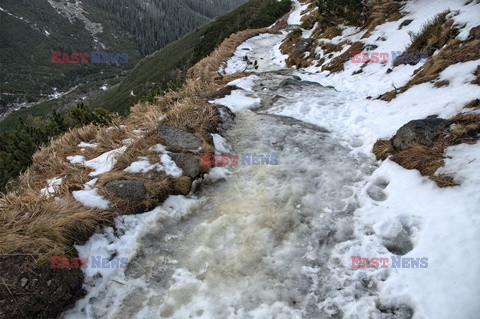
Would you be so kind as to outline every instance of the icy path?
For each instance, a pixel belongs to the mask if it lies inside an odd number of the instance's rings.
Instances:
[[[334,89],[295,79],[289,70],[281,69],[274,59],[278,54],[272,53],[272,39],[279,36],[261,36],[252,42],[252,48],[261,60],[258,75],[235,82],[244,89],[232,102],[248,101],[236,111],[235,125],[225,134],[226,143],[217,137],[217,148],[229,148],[230,154],[278,155],[278,165],[242,165],[215,169],[211,175],[229,175],[220,181],[203,183],[193,198],[173,197],[161,207],[134,220],[132,216],[123,217],[122,229],[125,233],[119,240],[113,232],[95,237],[80,250],[81,255],[128,256],[131,260],[127,269],[103,271],[100,279],[95,269],[87,269],[89,293],[67,317],[115,318],[342,318],[346,310],[367,316],[374,311],[380,313],[376,306],[376,282],[386,275],[385,268],[376,272],[350,269],[348,248],[356,244],[354,213],[358,207],[357,196],[365,185],[365,179],[375,168],[371,160],[353,153],[351,146],[323,128],[287,117],[263,113],[273,105],[280,109],[301,98],[313,98],[318,101],[342,98]],[[256,106],[254,111],[247,106]]]
[[[285,117],[256,114],[248,109],[237,113],[236,123],[226,136],[234,153],[278,154],[279,165],[260,166],[241,165],[230,170],[230,176],[225,180],[202,186],[197,195],[201,198],[167,216],[163,215],[145,229],[137,244],[137,253],[121,280],[126,286],[107,282],[108,291],[102,291],[87,305],[89,318],[116,318],[123,317],[152,318],[158,317],[183,318],[275,318],[320,318],[338,311],[333,300],[340,296],[353,298],[369,294],[375,290],[368,288],[370,281],[367,275],[359,282],[352,277],[363,276],[341,265],[340,260],[331,255],[332,246],[353,239],[353,213],[357,207],[356,199],[357,185],[372,168],[368,160],[351,156],[348,150],[320,128]]]

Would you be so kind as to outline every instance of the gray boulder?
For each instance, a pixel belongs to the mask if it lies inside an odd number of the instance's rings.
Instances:
[[[189,154],[177,153],[168,154],[177,165],[179,167],[183,170],[184,174],[185,175],[190,177],[193,179],[197,177],[200,173],[200,165],[197,159],[193,156]]]
[[[310,49],[310,48],[315,40],[312,38],[303,38],[305,39],[301,39],[295,46],[291,53],[293,55],[299,54],[305,52]]]
[[[105,184],[105,189],[113,194],[117,197],[125,200],[134,201],[141,201],[145,198],[147,191],[142,181],[126,180],[113,180],[115,181],[110,181]]]
[[[412,144],[421,144],[427,146],[432,146],[435,137],[439,132],[448,128],[452,123],[452,121],[438,118],[428,117],[430,118],[419,120],[412,120],[400,128],[392,139],[393,146],[397,150],[402,150]]]
[[[201,148],[202,144],[200,139],[191,133],[173,126],[163,122],[160,126],[158,131],[160,136],[165,142],[169,146],[174,148],[187,150],[192,151],[197,151]]]

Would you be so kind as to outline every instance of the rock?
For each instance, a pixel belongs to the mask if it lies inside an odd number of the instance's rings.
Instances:
[[[421,120],[413,120],[409,122],[400,128],[392,139],[393,146],[397,150],[403,150],[408,146],[412,144],[421,144],[427,146],[432,146],[435,136],[439,131],[444,130],[449,127],[452,123],[452,121],[438,118],[429,117],[429,118]]]
[[[192,151],[199,151],[202,145],[201,140],[193,134],[163,122],[160,126],[158,131],[160,136],[165,142],[169,146],[174,148],[187,150]]]
[[[235,115],[229,108],[222,105],[220,105],[217,109],[219,113],[220,121],[220,122],[217,128],[219,132],[226,132],[234,123]]]
[[[291,53],[293,55],[299,54],[304,52],[310,49],[314,41],[314,39],[312,38],[304,38],[306,39],[301,39],[295,46]]]
[[[177,165],[179,167],[183,170],[184,174],[185,175],[190,177],[193,179],[197,177],[200,173],[200,165],[197,159],[193,156],[189,154],[179,153],[170,153],[169,155],[172,159]]]
[[[117,197],[125,200],[136,201],[141,201],[145,198],[147,191],[142,181],[126,180],[113,180],[115,181],[110,181],[105,184],[105,189],[113,194]]]
[[[21,283],[21,287],[25,287],[28,282],[28,279],[26,278],[22,278],[20,282]]]
[[[300,79],[290,78],[288,78],[284,80],[278,85],[281,87],[293,87],[291,86],[303,87],[308,85],[322,87],[319,83],[314,82],[310,81],[303,81]]]

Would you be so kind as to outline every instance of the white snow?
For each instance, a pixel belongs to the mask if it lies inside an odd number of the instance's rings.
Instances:
[[[161,157],[162,164],[164,165],[164,169],[167,174],[172,176],[175,177],[181,177],[183,173],[183,170],[177,166],[175,162],[173,161],[169,155],[165,154],[164,153]]]
[[[219,154],[226,154],[230,153],[227,142],[221,135],[217,134],[212,134],[212,136],[216,153]]]
[[[84,156],[78,155],[74,155],[76,156],[67,156],[67,160],[72,164],[82,164],[86,161],[85,160]]]
[[[228,83],[227,85],[234,86],[236,86],[246,91],[252,92],[252,88],[255,83],[256,80],[257,82],[260,78],[256,75],[254,74],[249,76],[237,79]]]
[[[110,204],[110,202],[99,195],[97,189],[84,189],[86,190],[74,191],[72,192],[72,196],[79,202],[85,206],[94,208],[103,209],[108,209]]]
[[[235,90],[228,95],[222,98],[210,101],[210,103],[220,104],[229,107],[233,111],[238,111],[242,109],[251,108],[258,106],[262,99],[257,98],[253,98],[246,95],[243,91]]]
[[[78,147],[81,148],[93,148],[97,147],[98,144],[96,143],[92,143],[82,142],[78,144]]]
[[[85,189],[88,190],[92,189],[94,187],[98,180],[98,178],[95,178],[93,179],[88,182],[84,184]]]
[[[204,176],[204,181],[212,182],[212,183],[222,179],[226,179],[229,174],[229,172],[226,168],[222,167],[213,167],[210,171],[209,173]]]
[[[141,158],[141,160],[131,163],[130,166],[125,169],[126,172],[135,173],[146,173],[153,170],[161,171],[163,168],[160,164],[156,163],[155,164],[151,164],[147,158]]]
[[[149,148],[149,151],[151,151],[162,154],[165,153],[167,153],[167,151],[165,146],[160,144],[157,144]]]
[[[91,160],[85,162],[85,165],[89,167],[94,170],[94,171],[89,174],[91,176],[96,176],[100,175],[109,171],[113,168],[116,163],[116,156],[125,152],[127,146],[123,146],[119,148],[109,151],[103,154],[98,157]]]
[[[298,1],[294,1],[294,10],[290,15],[287,22],[291,25],[300,25],[301,23],[301,16],[302,18],[301,12],[307,8],[309,4],[301,5]]]
[[[250,72],[255,70],[253,67],[248,65],[246,59],[252,63],[257,61],[258,67],[257,71],[264,71],[273,70],[285,67],[285,59],[288,57],[280,53],[279,47],[285,36],[284,34],[262,34],[248,40],[239,46],[236,50],[233,57],[227,61],[226,66],[221,66],[219,72],[230,74],[246,71]]]
[[[63,181],[63,178],[57,177],[55,177],[46,181],[48,186],[47,188],[43,188],[41,189],[41,193],[47,198],[51,197],[52,196],[50,195],[55,193],[55,188],[61,185]]]

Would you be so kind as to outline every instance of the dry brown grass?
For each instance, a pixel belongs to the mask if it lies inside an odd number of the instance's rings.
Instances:
[[[475,79],[470,83],[480,85],[480,66],[478,66],[475,72],[474,73],[475,77],[476,75],[476,79]]]
[[[451,83],[447,80],[443,80],[441,81],[437,81],[434,85],[434,87],[439,88],[446,86],[447,86]]]
[[[332,39],[343,34],[343,30],[337,26],[331,26],[324,29],[323,30],[321,26],[316,30],[315,30],[311,37],[318,38]]]
[[[422,175],[427,176],[431,179],[436,182],[439,187],[453,186],[458,185],[451,176],[443,175],[435,175],[437,170],[444,165],[444,151],[447,146],[446,141],[439,140],[435,142],[433,146],[426,146],[418,144],[411,145],[403,150],[396,152],[392,145],[391,140],[378,140],[373,147],[373,152],[376,156],[378,160],[383,160],[390,156],[390,159],[406,169],[417,169]]]
[[[475,99],[473,100],[466,105],[465,108],[467,108],[480,109],[480,99]]]
[[[367,20],[366,24],[368,33],[372,32],[376,26],[380,25],[386,22],[396,21],[402,18],[402,15],[400,11],[402,6],[400,2],[393,0],[377,0],[370,3],[369,8],[370,14]]]
[[[294,65],[297,69],[304,68],[310,66],[315,58],[315,53],[316,45],[312,44],[309,50],[295,54],[290,54],[289,58],[287,59],[286,63],[288,67],[293,67]],[[307,56],[305,55],[308,54]]]
[[[299,27],[288,34],[283,42],[280,47],[280,52],[281,50],[282,54],[290,55],[290,54],[302,38],[302,31]]]
[[[301,22],[302,22],[301,26],[302,28],[307,30],[311,30],[319,20],[320,15],[317,9],[313,11],[311,11],[307,14],[303,16],[302,15]]]
[[[9,254],[17,252],[26,252],[36,254],[44,254],[52,250],[61,250],[63,253],[67,246],[74,242],[83,242],[91,236],[98,226],[109,224],[115,215],[112,211],[103,211],[85,207],[69,196],[57,201],[53,198],[47,199],[41,197],[38,190],[30,189],[22,189],[18,194],[11,193],[0,198],[0,206],[2,210],[0,228],[0,254]]]
[[[387,92],[380,96],[379,98],[384,101],[389,102],[395,98],[396,98],[397,94],[396,90],[392,90],[392,91]]]
[[[322,41],[318,43],[318,46],[323,50],[325,54],[329,54],[329,53],[341,51],[345,45],[350,43],[347,41],[343,41],[337,44]]]
[[[446,135],[439,134],[436,137],[432,146],[426,146],[418,144],[411,145],[400,151],[396,151],[393,147],[391,140],[378,140],[373,147],[373,152],[376,156],[377,160],[384,160],[390,156],[390,159],[403,167],[407,169],[416,169],[423,175],[428,177],[437,183],[439,187],[455,186],[458,185],[451,176],[443,175],[436,175],[437,170],[444,165],[445,151],[447,147],[463,143],[471,144],[476,143],[480,135],[480,114],[462,113],[455,116],[452,120],[456,126]],[[466,105],[471,105],[473,101]]]
[[[373,148],[373,152],[376,156],[377,160],[384,160],[388,158],[388,156],[394,152],[393,144],[392,144],[391,140],[384,140],[380,139],[374,144]]]
[[[332,72],[336,72],[343,71],[344,69],[344,64],[352,58],[352,52],[361,52],[364,48],[365,45],[361,42],[356,42],[351,45],[349,49],[337,57],[332,60],[329,64],[325,65],[322,67],[322,71],[326,70]]]

